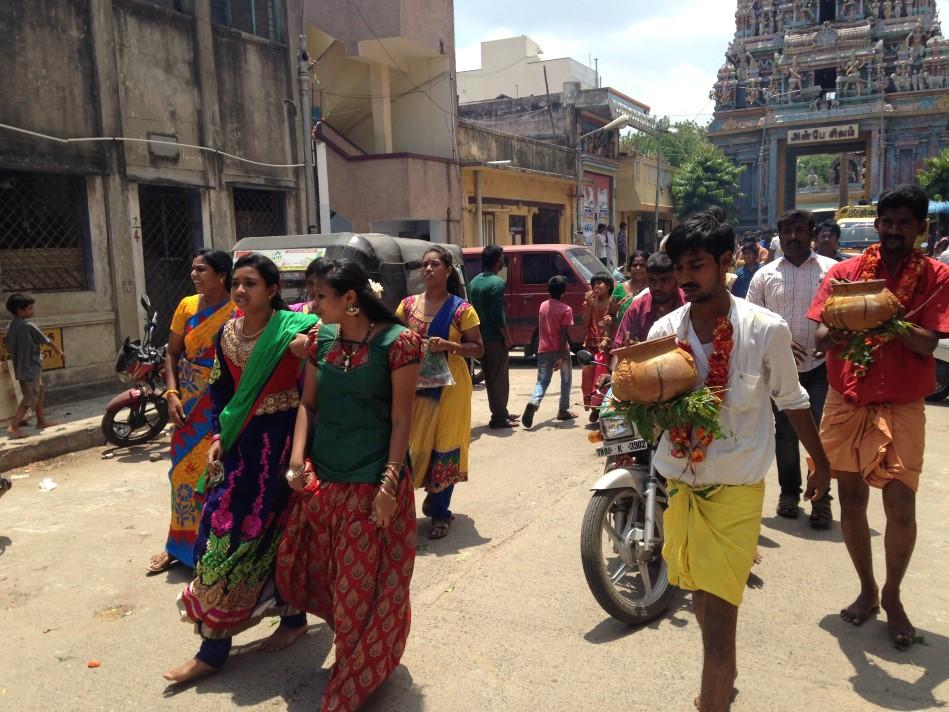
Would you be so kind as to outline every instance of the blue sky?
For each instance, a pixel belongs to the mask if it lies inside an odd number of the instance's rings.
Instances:
[[[585,63],[592,57],[598,58],[602,82],[650,105],[653,114],[670,116],[673,120],[691,119],[708,120],[712,109],[708,96],[726,47],[734,33],[735,0],[662,0],[658,2],[607,0],[584,2],[556,0],[454,0],[457,64],[458,70],[473,69],[480,67],[480,41],[526,34],[540,44],[546,58],[569,56]],[[949,0],[936,0],[943,22],[949,22]]]

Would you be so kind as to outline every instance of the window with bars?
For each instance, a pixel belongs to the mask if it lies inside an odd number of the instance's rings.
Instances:
[[[92,289],[89,226],[85,179],[80,176],[40,173],[0,171],[0,292],[27,291],[73,291]]]
[[[237,239],[254,236],[265,236],[280,235],[286,232],[286,224],[285,217],[286,213],[285,194],[279,191],[244,189],[234,188],[233,193],[236,233]]]
[[[282,42],[285,36],[283,21],[283,0],[212,0],[212,18],[213,22],[246,32],[278,42]]]

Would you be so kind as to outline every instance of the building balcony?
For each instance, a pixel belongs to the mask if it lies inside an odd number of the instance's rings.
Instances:
[[[576,155],[573,150],[560,146],[483,127],[473,123],[460,120],[458,127],[458,144],[459,160],[463,166],[494,165],[503,165],[507,168],[541,174],[576,179]]]

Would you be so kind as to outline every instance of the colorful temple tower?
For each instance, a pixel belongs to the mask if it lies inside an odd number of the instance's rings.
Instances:
[[[709,130],[709,139],[744,169],[738,228],[774,228],[778,215],[793,207],[824,211],[847,203],[873,202],[883,189],[902,182],[913,182],[924,161],[949,145],[949,42],[942,36],[935,0],[738,0],[736,31],[711,94],[716,109]]]

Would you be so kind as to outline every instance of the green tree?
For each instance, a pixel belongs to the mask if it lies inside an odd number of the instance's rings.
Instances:
[[[674,174],[671,187],[676,215],[681,218],[714,205],[721,207],[731,219],[737,215],[737,203],[743,197],[740,191],[740,176],[743,169],[732,163],[723,152],[712,146],[707,146],[688,159]]]
[[[809,175],[812,170],[818,177],[818,186],[831,186],[832,178],[832,165],[837,156],[826,154],[810,155],[802,156],[797,159],[797,188],[808,188],[808,179]]]
[[[693,156],[711,145],[705,136],[705,128],[693,121],[684,121],[675,124],[671,127],[661,132],[659,138],[653,135],[640,132],[629,134],[621,138],[620,145],[620,150],[626,152],[634,152],[645,157],[653,158],[657,157],[657,148],[661,139],[663,160],[677,167],[681,166]]]
[[[923,190],[928,194],[931,200],[938,201],[944,201],[949,200],[949,148],[942,150],[937,156],[926,160],[924,169],[917,172],[918,181]],[[949,215],[939,214],[939,221],[940,234],[949,234]]]

